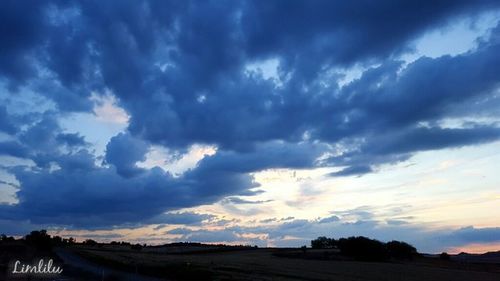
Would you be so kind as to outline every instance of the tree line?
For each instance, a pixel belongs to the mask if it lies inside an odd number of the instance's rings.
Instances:
[[[49,250],[57,246],[62,246],[76,244],[91,246],[100,246],[103,244],[91,239],[87,239],[79,243],[72,237],[68,238],[64,238],[59,236],[52,236],[48,234],[46,230],[36,230],[30,232],[30,233],[19,239],[27,244],[32,246],[40,250]],[[146,244],[143,245],[139,244],[132,244],[128,242],[120,242],[112,241],[109,245],[117,245],[128,246],[132,249],[139,250],[146,246]],[[1,234],[0,237],[0,242],[8,242],[17,241],[14,237]]]
[[[415,247],[405,242],[399,241],[391,241],[386,243],[373,239],[361,236],[336,239],[323,236],[311,241],[311,247],[314,249],[338,249],[341,255],[349,256],[357,260],[374,261],[381,261],[391,259],[406,259],[410,260],[419,255]]]

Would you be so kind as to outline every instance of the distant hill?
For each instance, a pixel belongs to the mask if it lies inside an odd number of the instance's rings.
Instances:
[[[500,251],[496,251],[494,252],[489,252],[482,254],[473,254],[465,253],[463,252],[457,255],[452,256],[453,261],[454,260],[467,262],[488,263],[496,263],[500,264]]]

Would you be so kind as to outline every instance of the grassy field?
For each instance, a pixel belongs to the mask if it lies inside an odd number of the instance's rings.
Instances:
[[[37,257],[53,257],[57,264],[63,264],[64,271],[58,280],[75,281],[99,280],[103,281],[120,280],[144,280],[148,281],[171,280],[347,280],[392,280],[459,281],[463,280],[500,281],[500,253],[493,253],[489,255],[455,256],[450,261],[427,257],[418,257],[411,261],[362,262],[340,255],[338,250],[281,248],[263,248],[203,245],[168,245],[160,247],[145,247],[141,249],[134,249],[129,246],[104,244],[93,246],[79,244],[67,245],[44,251],[37,250],[21,241],[0,244],[0,280],[12,280],[7,273],[10,262],[15,259],[29,261]],[[14,280],[38,280],[36,279],[19,279]],[[487,262],[482,261],[487,258]]]
[[[342,258],[327,250],[316,250],[308,249],[305,253],[297,249],[234,249],[230,250],[216,249],[194,250],[188,247],[184,250],[180,249],[157,248],[151,249],[145,248],[140,251],[121,248],[74,247],[71,251],[97,264],[130,272],[164,278],[171,280],[348,280],[414,280],[439,281],[448,280],[452,281],[469,280],[496,281],[500,280],[500,265],[492,263],[486,264],[467,263],[427,258],[419,258],[413,261],[399,262],[360,262]]]

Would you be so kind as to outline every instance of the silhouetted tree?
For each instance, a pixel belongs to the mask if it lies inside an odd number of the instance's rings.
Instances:
[[[338,248],[342,255],[350,256],[360,260],[381,261],[389,258],[402,259],[411,259],[417,255],[418,255],[416,248],[409,244],[401,241],[392,241],[387,243],[361,236],[357,237],[341,238],[338,240],[322,236],[311,241],[311,247],[315,249],[319,249]]]
[[[89,246],[95,246],[99,244],[94,240],[90,239],[89,239],[87,239],[82,243]]]
[[[388,254],[391,258],[402,259],[412,259],[417,255],[417,251],[416,248],[409,244],[404,242],[398,241],[391,241],[385,244],[388,252]]]
[[[25,239],[27,243],[32,245],[38,249],[43,250],[49,250],[52,248],[53,244],[50,235],[48,235],[46,230],[40,230],[38,231],[33,231],[29,234],[25,236]]]
[[[353,257],[358,260],[371,261],[380,261],[388,258],[387,248],[386,250],[385,244],[377,240],[370,239],[362,236],[355,237],[343,238],[339,239],[338,243],[341,254]]]
[[[53,236],[52,239],[52,244],[55,245],[59,246],[64,244],[64,243],[63,239],[59,236]]]
[[[134,250],[142,250],[142,247],[144,247],[140,244],[133,244],[135,245],[131,245],[131,249]]]
[[[11,236],[8,236],[4,234],[1,234],[0,237],[0,241],[2,242],[6,242],[15,241],[15,238]]]
[[[6,242],[15,241],[15,238],[11,236],[8,236],[4,234],[3,233],[0,237],[0,241],[2,242]]]
[[[325,237],[325,235],[311,241],[311,247],[314,249],[321,249],[336,248],[338,243],[337,242],[335,239]]]

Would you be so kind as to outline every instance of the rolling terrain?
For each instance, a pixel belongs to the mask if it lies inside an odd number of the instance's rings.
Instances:
[[[283,249],[269,248],[257,249],[253,248],[219,249],[215,247],[203,249],[188,246],[184,247],[146,248],[140,251],[127,249],[123,247],[74,247],[67,250],[94,263],[128,272],[174,280],[246,280],[377,280],[454,280],[500,280],[500,263],[467,263],[455,260],[445,261],[434,258],[428,258],[422,257],[412,261],[370,262],[355,261],[338,255],[333,250],[317,250]]]

